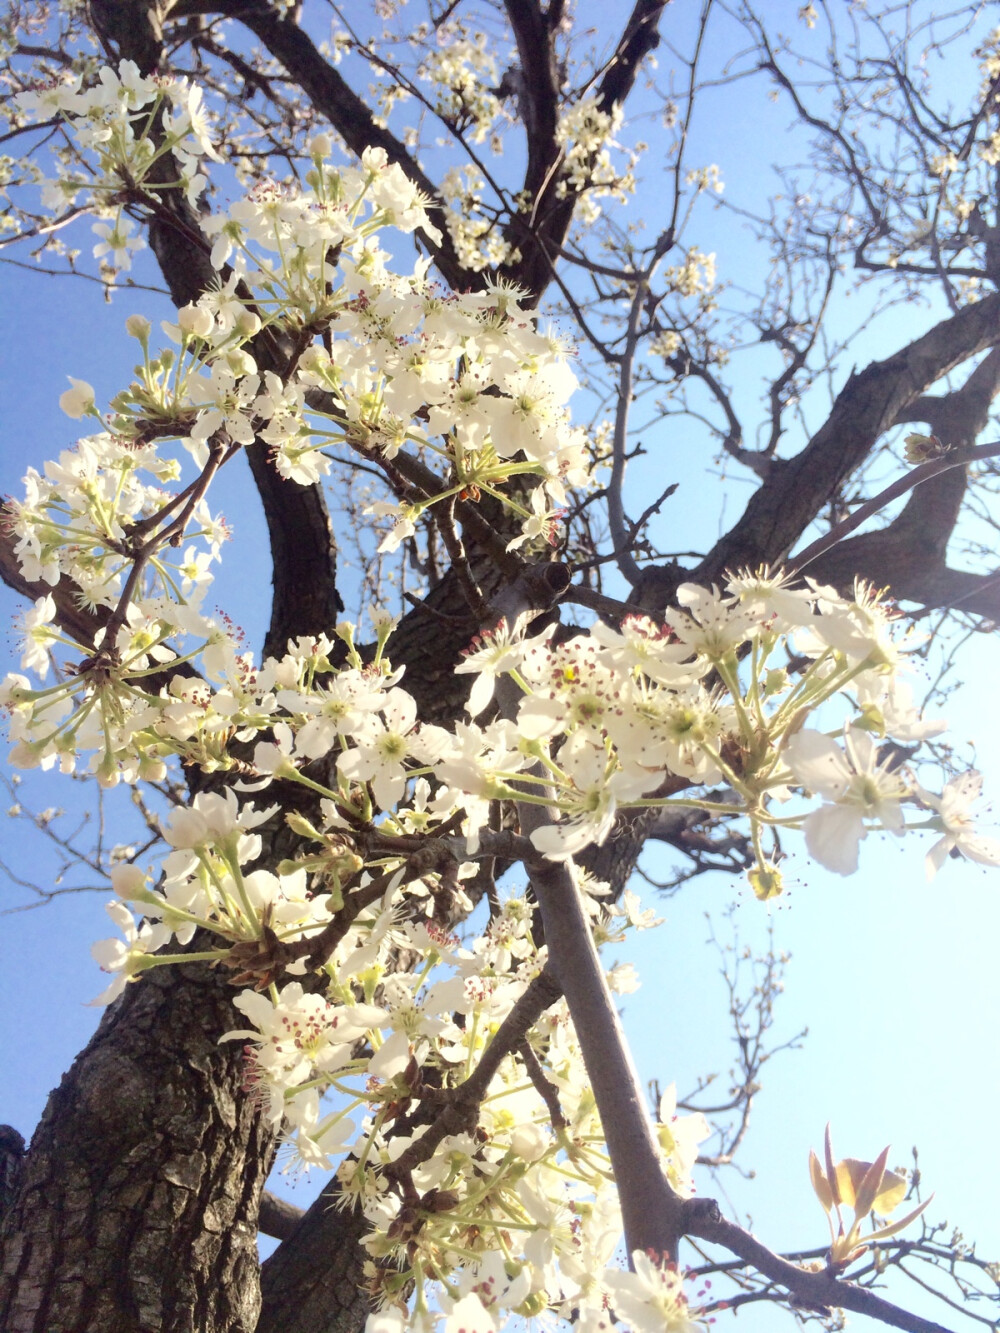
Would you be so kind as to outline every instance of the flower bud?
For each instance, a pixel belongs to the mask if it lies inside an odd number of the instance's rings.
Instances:
[[[300,368],[311,374],[325,374],[331,366],[331,358],[324,348],[318,344],[311,344],[303,353],[299,361]]]
[[[325,133],[316,133],[309,142],[308,149],[311,157],[315,160],[319,160],[326,159],[332,153],[332,140],[331,136]]]
[[[254,311],[243,309],[235,319],[235,328],[240,335],[246,338],[251,338],[259,332],[262,325],[260,317]]]
[[[207,339],[213,330],[214,324],[214,319],[210,311],[198,305],[188,304],[178,310],[178,325],[183,333],[203,339]]]
[[[526,1319],[533,1319],[542,1313],[550,1303],[550,1298],[545,1290],[533,1293],[515,1309],[515,1313]]]
[[[549,1146],[549,1139],[540,1127],[532,1123],[526,1123],[515,1129],[511,1136],[511,1149],[520,1160],[531,1163],[539,1161],[545,1154]]]
[[[158,782],[163,781],[167,773],[166,764],[161,759],[150,756],[143,756],[139,763],[138,774],[141,779],[148,782]]]
[[[116,894],[125,901],[131,900],[144,892],[146,884],[146,875],[138,865],[123,863],[112,867],[110,874],[113,889]]]
[[[230,348],[225,355],[225,361],[232,373],[238,377],[255,373],[257,368],[256,361],[249,353],[240,348]]]
[[[388,156],[386,150],[380,147],[368,147],[362,152],[361,159],[362,168],[367,172],[372,173],[382,171],[388,164]]]
[[[103,789],[110,789],[118,785],[121,780],[121,772],[114,755],[109,750],[103,756],[95,771],[98,783]]]
[[[126,320],[125,325],[127,333],[144,344],[148,338],[151,328],[151,321],[139,314],[132,314]]]

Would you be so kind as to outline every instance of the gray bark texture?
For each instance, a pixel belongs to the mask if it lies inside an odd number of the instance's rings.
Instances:
[[[18,1194],[0,1229],[0,1329],[10,1333],[253,1333],[260,1307],[256,1237],[259,1199],[272,1158],[272,1138],[250,1095],[242,1090],[242,1050],[239,1042],[219,1044],[219,1034],[241,1023],[225,973],[196,964],[156,970],[122,994],[51,1097],[25,1157]]]

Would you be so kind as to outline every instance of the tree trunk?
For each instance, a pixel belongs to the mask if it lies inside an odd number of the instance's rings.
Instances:
[[[0,1230],[0,1330],[4,1333],[253,1333],[260,1309],[256,1222],[259,1199],[272,1157],[271,1136],[250,1095],[242,1090],[242,1050],[238,1041],[219,1045],[219,1035],[240,1021],[225,974],[196,964],[158,969],[127,988],[51,1097],[25,1160],[16,1199]]]
[[[291,1235],[263,1265],[261,1283],[263,1303],[257,1333],[358,1333],[372,1308],[362,1289],[365,1252],[359,1243],[371,1226],[360,1212],[346,1213],[337,1209],[337,1185],[331,1180]]]

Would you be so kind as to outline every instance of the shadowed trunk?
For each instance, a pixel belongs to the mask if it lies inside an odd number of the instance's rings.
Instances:
[[[242,1090],[242,1049],[238,1042],[219,1044],[219,1035],[244,1020],[231,1006],[233,992],[224,973],[196,964],[158,969],[125,990],[51,1097],[25,1158],[18,1197],[3,1222],[0,1279],[0,1330],[16,1333],[253,1333],[260,1306],[256,1241],[259,1198],[270,1165],[272,1138],[251,1097]]]

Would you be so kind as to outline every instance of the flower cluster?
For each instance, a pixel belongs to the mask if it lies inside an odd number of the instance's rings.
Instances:
[[[551,514],[565,502],[565,486],[587,484],[586,438],[571,425],[566,404],[576,385],[564,346],[538,331],[516,288],[493,287],[479,294],[444,295],[429,281],[423,260],[408,275],[394,272],[376,238],[385,227],[441,241],[420,191],[381,148],[366,149],[359,169],[330,167],[331,139],[321,133],[310,144],[313,166],[302,189],[264,183],[204,222],[212,263],[220,272],[219,288],[183,310],[167,331],[182,347],[151,358],[145,338],[141,378],[112,404],[111,430],[132,440],[152,423],[160,437],[172,430],[203,458],[204,442],[221,430],[242,446],[257,436],[270,446],[281,474],[306,485],[330,470],[327,451],[334,442],[389,463],[403,446],[444,470],[439,487],[416,487],[379,511],[396,519],[386,550],[410,535],[420,514],[431,505],[475,493],[502,494],[509,477],[528,472],[541,478]],[[105,69],[98,89],[79,91],[76,81],[21,95],[22,111],[32,116],[60,114],[79,144],[82,175],[68,184],[116,211],[114,225],[102,224],[100,252],[124,267],[134,245],[123,203],[155,211],[157,191],[181,185],[195,195],[205,181],[193,169],[210,145],[197,91],[180,82],[142,78],[128,61],[118,74]],[[275,322],[298,347],[284,376],[260,372],[248,343]],[[180,179],[161,182],[151,167],[169,154]],[[508,506],[534,527],[538,516],[508,496]]]
[[[891,739],[904,744],[935,734],[943,726],[920,718],[902,675],[906,646],[895,633],[891,611],[861,587],[853,601],[815,584],[792,589],[765,573],[731,576],[723,593],[685,584],[678,591],[679,606],[661,624],[640,616],[626,618],[617,630],[603,624],[557,645],[548,634],[532,640],[512,636],[504,625],[480,641],[456,671],[476,673],[469,709],[476,716],[489,704],[496,676],[511,675],[521,692],[514,721],[485,728],[478,757],[471,749],[468,732],[460,755],[442,758],[436,767],[445,781],[482,795],[512,794],[506,783],[518,781],[521,800],[535,800],[560,810],[562,818],[531,835],[538,850],[560,860],[606,838],[619,808],[631,805],[681,805],[718,810],[711,796],[668,795],[673,789],[726,784],[728,810],[741,809],[749,820],[758,863],[751,881],[764,897],[780,892],[780,873],[763,846],[764,831],[803,828],[808,852],[825,867],[846,875],[857,868],[859,843],[874,826],[900,835],[906,828],[904,804],[938,813],[913,824],[945,834],[927,858],[931,874],[952,849],[984,864],[1000,864],[1000,843],[975,834],[968,809],[979,793],[978,774],[951,780],[941,797],[930,794],[899,763]],[[842,710],[833,735],[805,724],[836,697]],[[793,678],[774,658],[786,643],[809,666]],[[791,790],[822,800],[806,813],[786,808]]]
[[[269,967],[303,943],[338,937],[318,969],[292,962],[303,978],[241,991],[234,1003],[250,1024],[221,1037],[245,1042],[246,1083],[266,1116],[283,1131],[297,1168],[336,1168],[346,1203],[359,1206],[373,1227],[366,1245],[379,1270],[379,1295],[385,1302],[402,1302],[411,1281],[420,1279],[416,1321],[429,1320],[425,1284],[436,1279],[445,1312],[463,1300],[490,1329],[514,1313],[584,1309],[597,1318],[611,1299],[624,1308],[635,1295],[610,1264],[621,1226],[596,1107],[564,1001],[550,1006],[529,1032],[533,1073],[507,1044],[505,1022],[537,983],[547,958],[534,939],[532,906],[523,898],[509,898],[469,949],[426,914],[440,904],[441,872],[424,872],[423,897],[388,833],[379,845],[380,876],[350,852],[350,836],[318,832],[299,817],[296,828],[311,833],[317,852],[274,872],[245,868],[261,855],[260,830],[278,811],[238,803],[232,792],[201,795],[163,822],[170,849],[155,889],[137,866],[120,867],[113,878],[120,896],[145,914],[139,927],[121,900],[108,909],[126,936],[94,947],[100,965],[115,975],[104,1002],[148,966],[201,957],[251,969],[266,965],[253,946],[265,934]],[[701,1116],[676,1117],[670,1104],[661,1134],[664,1170],[688,1194],[696,1145],[709,1131]],[[652,924],[631,897],[621,908],[589,900],[606,936]],[[200,928],[219,943],[197,953],[165,953],[172,939],[184,946]],[[479,1063],[493,1056],[500,1043],[491,1078],[470,1092]],[[368,901],[341,930],[345,903]],[[517,1246],[492,1242],[514,1230],[522,1237]],[[393,968],[400,949],[412,962],[405,972]]]
[[[462,24],[453,23],[442,26],[437,35],[437,45],[426,52],[417,72],[419,78],[433,86],[436,112],[446,124],[462,130],[476,144],[486,140],[502,109],[491,85],[497,83],[497,63],[486,33],[470,33]]]
[[[143,248],[144,241],[132,233],[133,224],[123,210],[145,194],[152,198],[165,189],[182,188],[191,203],[199,197],[208,182],[201,168],[203,158],[220,160],[212,144],[211,121],[203,102],[201,88],[183,79],[142,76],[134,62],[125,60],[117,71],[103,66],[97,83],[83,89],[79,73],[21,92],[15,99],[18,112],[29,122],[57,118],[69,129],[73,144],[71,162],[64,161],[58,177],[42,182],[43,206],[58,212],[81,204],[114,220],[93,225],[99,240],[92,253],[116,270],[129,270],[133,251]],[[168,155],[173,163],[167,180],[157,167]],[[156,144],[150,133],[154,123],[159,130]]]
[[[573,193],[581,196],[576,214],[584,224],[591,224],[599,217],[601,210],[597,200],[603,197],[622,199],[635,190],[633,171],[637,155],[630,153],[628,165],[621,171],[613,163],[610,150],[618,147],[612,136],[621,127],[623,120],[622,107],[617,103],[608,108],[603,106],[598,96],[589,94],[564,111],[556,127],[556,138],[564,153],[557,189],[563,194]]]

